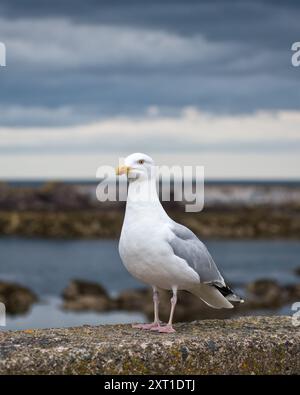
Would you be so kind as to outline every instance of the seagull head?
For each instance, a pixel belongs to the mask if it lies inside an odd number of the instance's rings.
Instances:
[[[125,174],[129,180],[144,180],[149,179],[153,177],[155,173],[155,165],[153,159],[149,156],[145,154],[141,153],[135,153],[126,157],[124,161],[124,165],[117,168],[116,173],[117,175],[121,175]]]

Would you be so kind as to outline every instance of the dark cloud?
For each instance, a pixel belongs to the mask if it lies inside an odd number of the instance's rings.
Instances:
[[[1,0],[1,15],[11,18],[22,17],[38,18],[45,17],[66,17],[78,22],[97,23],[150,27],[170,30],[184,34],[194,34],[202,30],[211,39],[238,40],[245,39],[254,41],[259,37],[263,42],[267,41],[275,43],[284,39],[285,34],[291,34],[299,32],[299,20],[300,4],[298,0],[279,2],[280,1],[256,0],[251,1],[223,0],[189,0],[185,1],[179,0],[153,0],[149,2],[143,2],[139,0],[87,0],[83,1],[79,0],[30,0]],[[276,27],[282,34],[277,33],[271,29]]]
[[[42,52],[32,53],[39,41],[47,42],[48,32],[34,29],[25,39],[26,55],[21,46],[12,52],[8,45],[8,67],[0,70],[0,105],[7,106],[59,108],[69,107],[73,110],[66,113],[66,117],[51,121],[45,116],[45,122],[52,124],[74,124],[113,114],[142,113],[148,106],[157,105],[168,111],[175,111],[184,106],[192,105],[209,112],[251,112],[263,109],[299,109],[300,97],[299,79],[300,70],[291,66],[291,43],[300,40],[300,3],[296,1],[203,1],[192,1],[172,0],[143,2],[138,0],[116,1],[82,0],[47,0],[1,0],[0,18],[11,23],[22,21],[43,21],[47,18],[53,18],[52,29],[57,35],[49,34],[49,44],[53,51],[53,60],[57,56],[59,60],[51,64],[47,59],[41,64],[29,56],[42,57]],[[79,31],[79,36],[87,35],[91,40],[78,47],[65,33],[58,21],[69,21],[74,27],[87,26],[98,28],[102,26],[111,26],[120,29],[120,40],[122,40],[122,29],[144,29],[150,32],[174,35],[175,39],[183,40],[183,44],[175,44],[181,49],[177,53],[164,54],[164,48],[158,49],[149,42],[149,51],[159,59],[155,62],[148,61],[143,47],[126,58],[128,46],[124,50],[123,57],[114,58],[116,54],[104,53],[102,61],[93,32]],[[21,28],[19,34],[4,29],[2,38],[0,24],[0,40],[15,43],[24,36]],[[197,40],[197,36],[205,39],[210,49],[205,56],[201,56],[202,47]],[[23,121],[25,125],[44,123],[40,117],[28,119]],[[0,120],[1,125],[14,125],[12,116]],[[78,53],[73,65],[68,59],[70,50]],[[93,44],[95,50],[92,55],[84,50]],[[14,122],[19,125],[23,120],[19,119]],[[54,46],[64,41],[64,46]],[[195,44],[193,56],[190,49]],[[83,116],[71,116],[80,112]],[[108,42],[108,47],[117,41]],[[26,40],[30,40],[30,47]]]

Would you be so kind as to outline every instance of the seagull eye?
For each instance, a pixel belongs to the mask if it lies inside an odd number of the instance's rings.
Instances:
[[[145,160],[141,159],[137,161],[139,162],[138,163],[142,165],[143,163],[144,165]]]

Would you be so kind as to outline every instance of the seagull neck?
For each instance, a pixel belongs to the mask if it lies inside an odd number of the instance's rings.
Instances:
[[[131,209],[137,210],[146,208],[151,210],[166,215],[166,213],[163,208],[159,200],[156,187],[156,179],[154,178],[144,180],[139,180],[131,181],[129,184],[127,201],[126,210]]]

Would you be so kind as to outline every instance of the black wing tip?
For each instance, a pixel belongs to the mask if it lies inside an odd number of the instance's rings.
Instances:
[[[244,300],[233,292],[227,285],[221,285],[214,283],[212,284],[228,301],[233,302],[244,303]]]
[[[214,283],[211,284],[225,297],[229,295],[233,294],[233,292],[229,287],[225,285],[225,286]]]

